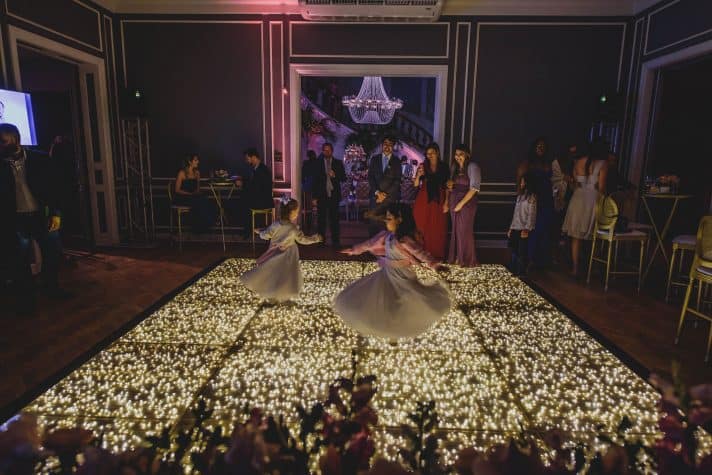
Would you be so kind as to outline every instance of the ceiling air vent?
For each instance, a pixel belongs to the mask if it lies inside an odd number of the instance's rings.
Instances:
[[[442,7],[443,0],[299,0],[301,14],[304,19],[315,21],[371,21],[375,22],[396,21],[425,22],[430,21],[436,21],[439,17]]]

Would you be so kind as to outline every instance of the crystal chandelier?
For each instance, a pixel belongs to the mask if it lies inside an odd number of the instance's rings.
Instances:
[[[403,100],[388,97],[383,85],[382,78],[377,76],[366,76],[363,80],[360,90],[357,96],[346,96],[342,98],[342,104],[348,107],[351,116],[354,122],[362,124],[379,124],[381,125],[389,123],[393,118],[395,111],[403,107]]]

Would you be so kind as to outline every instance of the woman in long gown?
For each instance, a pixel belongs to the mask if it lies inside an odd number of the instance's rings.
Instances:
[[[593,143],[589,154],[576,160],[573,169],[575,188],[568,207],[562,228],[563,232],[570,237],[572,265],[571,275],[576,276],[579,270],[579,264],[581,241],[590,239],[594,228],[596,202],[603,194],[606,189],[606,182],[607,172],[606,161],[608,153],[607,146],[603,143]]]
[[[446,164],[441,160],[439,146],[435,143],[431,143],[426,148],[426,161],[418,167],[413,182],[415,188],[419,190],[415,200],[413,212],[417,228],[423,240],[423,248],[437,259],[444,259],[446,244],[448,204],[445,199],[445,184],[448,178],[448,169]]]
[[[367,241],[340,252],[349,255],[356,255],[368,252],[378,256],[379,270],[352,283],[339,293],[333,303],[334,311],[350,326],[361,334],[389,338],[414,337],[426,331],[451,308],[450,292],[443,281],[421,282],[413,270],[414,265],[422,263],[440,272],[447,269],[420,247],[414,239],[415,225],[411,210],[407,205],[395,203],[388,206],[386,214],[386,229]]]
[[[297,243],[307,245],[320,242],[324,239],[319,235],[305,236],[295,223],[299,213],[299,205],[296,200],[292,199],[280,207],[280,220],[274,223],[264,230],[253,231],[265,240],[270,240],[270,245],[267,251],[256,260],[256,267],[242,274],[240,280],[245,286],[265,299],[278,302],[285,301],[297,296],[303,288],[303,278],[299,262],[299,253]]]
[[[446,201],[449,205],[452,226],[448,262],[467,267],[473,267],[478,265],[475,248],[474,233],[474,221],[477,208],[477,195],[480,189],[481,179],[480,167],[472,161],[469,146],[460,143],[455,150],[455,159],[453,164],[451,178],[447,183],[447,194]]]
[[[530,150],[527,165],[528,172],[533,183],[533,189],[537,190],[536,225],[529,238],[529,257],[534,267],[541,269],[548,267],[551,263],[551,253],[553,245],[552,233],[555,214],[552,181],[553,170],[547,138],[539,137],[534,142]]]

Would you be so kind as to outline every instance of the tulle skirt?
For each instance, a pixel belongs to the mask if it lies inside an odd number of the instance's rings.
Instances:
[[[413,337],[423,333],[449,311],[451,304],[450,293],[444,282],[438,280],[430,283],[421,282],[410,267],[384,267],[379,270],[352,283],[336,296],[333,305],[334,311],[343,319],[345,323],[363,335],[390,338]]]
[[[282,251],[271,249],[267,252],[273,251],[272,255],[252,269],[241,275],[240,281],[249,289],[258,294],[263,298],[280,301],[285,301],[298,296],[303,287],[303,278],[300,267],[298,246],[294,245]]]

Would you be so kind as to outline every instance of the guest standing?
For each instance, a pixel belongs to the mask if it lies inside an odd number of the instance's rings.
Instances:
[[[575,184],[575,189],[567,210],[562,229],[571,239],[572,275],[577,275],[579,270],[579,264],[581,241],[590,239],[594,226],[596,204],[606,189],[606,182],[607,172],[606,161],[608,153],[607,146],[602,142],[595,142],[592,146],[589,154],[576,160],[573,169]]]
[[[471,158],[470,148],[464,144],[459,144],[455,150],[451,176],[447,183],[446,201],[449,206],[452,226],[449,253],[449,262],[468,267],[478,266],[475,248],[474,233],[474,220],[477,209],[477,195],[480,191],[481,179],[481,169]]]
[[[326,142],[322,147],[322,153],[318,159],[314,168],[313,196],[317,199],[318,221],[318,233],[324,238],[328,220],[330,229],[332,246],[336,248],[340,247],[340,231],[339,208],[342,197],[341,185],[347,180],[343,162],[333,156],[333,144]]]
[[[245,152],[252,171],[250,177],[245,183],[243,193],[245,197],[247,216],[244,237],[249,239],[252,233],[251,210],[264,209],[273,209],[274,207],[271,170],[263,163],[259,154],[255,148],[249,148]]]
[[[180,206],[189,206],[191,209],[188,216],[191,227],[194,232],[200,233],[205,232],[214,224],[217,217],[217,211],[214,205],[205,194],[201,193],[200,183],[199,158],[197,155],[189,155],[183,161],[182,167],[179,171],[176,178],[174,189],[173,204]]]
[[[311,230],[313,224],[312,219],[312,210],[316,203],[316,198],[314,195],[314,184],[316,169],[318,165],[318,161],[316,153],[312,150],[307,150],[307,160],[304,161],[302,165],[302,205],[304,213],[304,218],[303,229],[309,231]]]
[[[536,191],[537,208],[536,225],[529,238],[529,245],[530,259],[533,266],[537,268],[547,268],[551,263],[551,253],[554,242],[552,235],[555,214],[552,181],[552,170],[549,145],[545,137],[538,137],[531,146],[527,162],[527,171],[529,175],[530,184]]]
[[[574,161],[579,157],[579,151],[576,143],[570,142],[561,155],[552,161],[552,183],[554,199],[554,210],[553,239],[558,239],[558,254],[563,257],[565,244],[564,235],[562,231],[562,226],[571,197],[573,193],[573,167]]]
[[[60,299],[70,297],[69,293],[59,288],[58,275],[61,252],[61,244],[59,232],[62,223],[60,211],[58,207],[58,187],[55,163],[47,157],[22,147],[19,130],[10,123],[0,124],[0,223],[0,251],[8,254],[3,256],[3,261],[9,264],[12,279],[16,289],[14,293],[17,299],[17,313],[26,315],[33,313],[36,308],[35,288],[31,269],[33,240],[39,244],[42,254],[42,266],[41,277],[48,297]]]
[[[529,251],[528,241],[530,234],[535,227],[536,219],[536,206],[537,194],[535,189],[536,181],[531,179],[531,174],[527,173],[522,178],[519,184],[518,193],[513,218],[507,233],[508,240],[508,244],[512,253],[511,270],[515,275],[524,275],[527,273],[529,261],[528,259]]]
[[[448,166],[441,160],[439,147],[437,143],[431,143],[426,148],[426,159],[417,169],[413,182],[414,188],[418,190],[414,205],[414,215],[417,228],[423,241],[423,248],[437,259],[444,259],[446,247],[447,217],[449,207],[445,197],[445,186],[448,179]]]
[[[386,211],[389,205],[396,203],[400,200],[402,172],[400,159],[392,153],[397,140],[387,135],[382,142],[382,153],[371,157],[368,168],[369,194],[369,202],[370,208],[367,216],[372,221],[369,225],[369,234],[373,236],[382,230]]]

